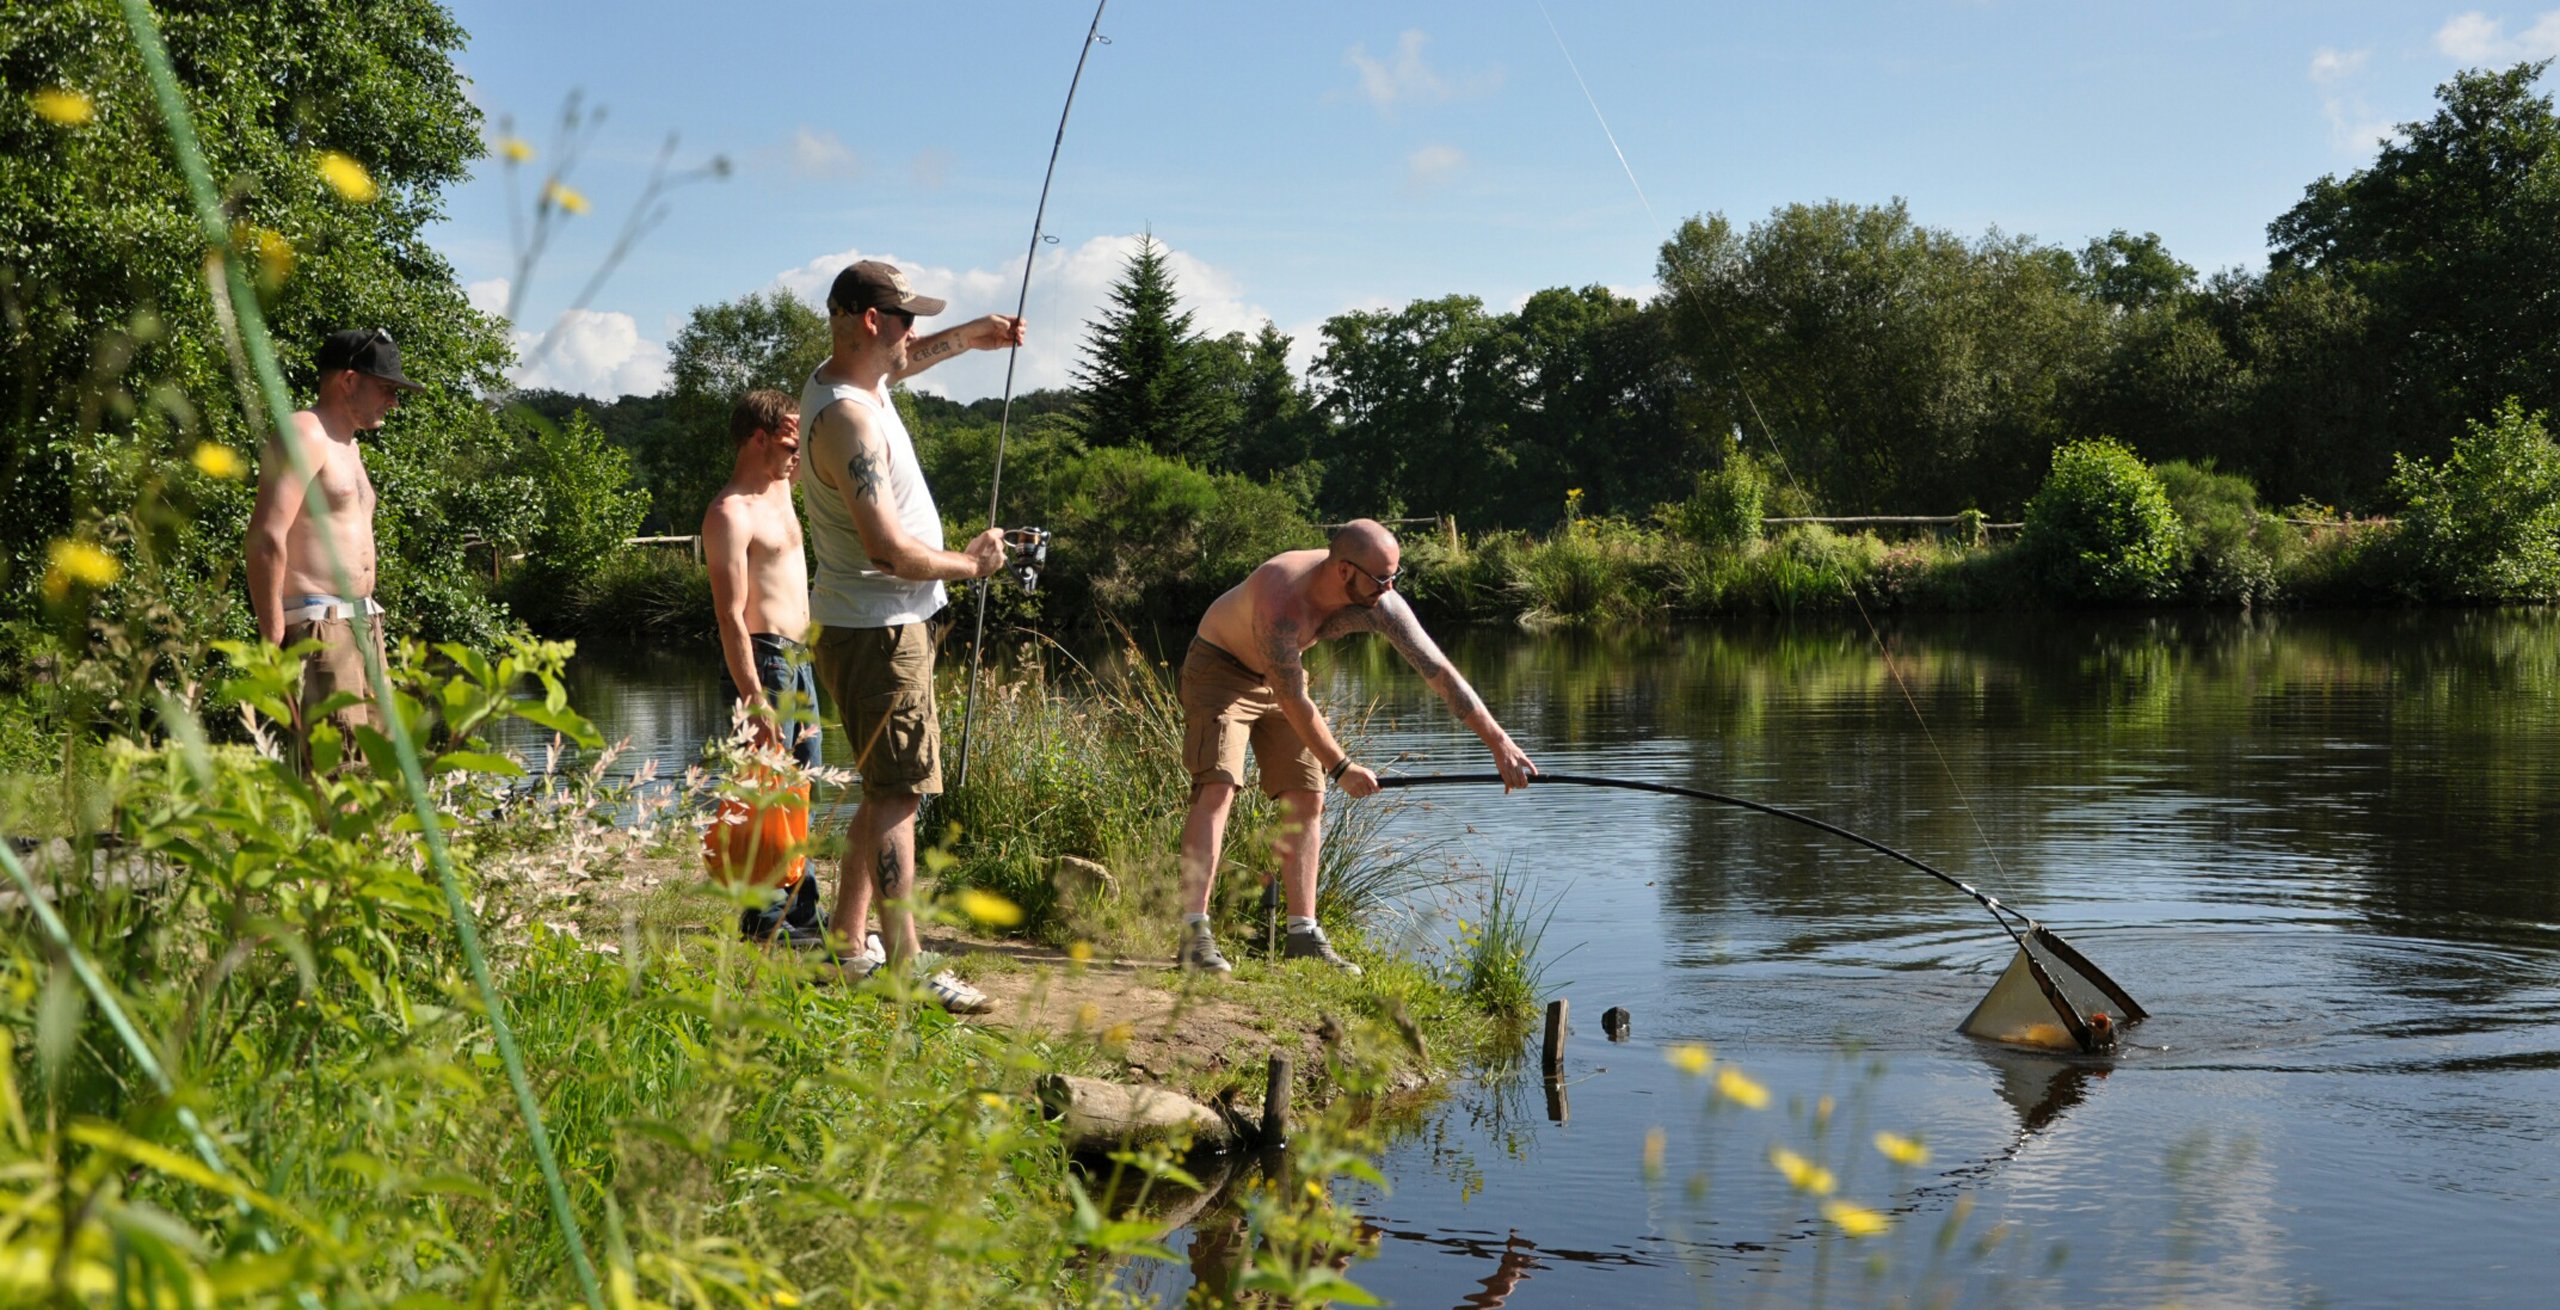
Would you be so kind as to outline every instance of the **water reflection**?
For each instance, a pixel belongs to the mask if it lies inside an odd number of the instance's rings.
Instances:
[[[1976,905],[1903,866],[1773,819],[1658,797],[1552,789],[1437,789],[1398,822],[1524,877],[1547,920],[1548,980],[1585,1015],[1624,1004],[1642,1020],[1628,1044],[1577,1033],[1567,1044],[1572,1113],[1550,1120],[1527,1073],[1469,1086],[1387,1148],[1391,1194],[1346,1194],[1382,1238],[1355,1278],[1399,1305],[1669,1303],[1714,1297],[1794,1305],[1823,1298],[1824,1221],[1769,1170],[1772,1141],[1804,1142],[1806,1104],[1835,1091],[1874,1128],[1925,1138],[1937,1163],[1895,1174],[1848,1134],[1829,1138],[1845,1191],[1925,1234],[1971,1205],[1974,1225],[2017,1224],[2017,1262],[1893,1274],[1842,1302],[1946,1291],[1959,1303],[2529,1304],[2560,1272],[2545,1226],[2560,1206],[2560,865],[2560,614],[2437,612],[2351,615],[1971,616],[1889,621],[1890,666],[1861,627],[1829,622],[1738,623],[1598,636],[1444,631],[1444,643],[1515,737],[1548,770],[1668,781],[1797,808],[1907,851],[2016,903],[2070,938],[2153,1011],[2113,1063],[2083,1064],[1990,1048],[1951,1032],[2015,950]],[[1379,699],[1381,739],[1360,748],[1415,772],[1483,770],[1482,748],[1380,644],[1353,642],[1318,664],[1320,687],[1347,704]],[[1705,1041],[1779,1093],[1767,1113],[1724,1112],[1660,1060],[1659,1043]],[[715,667],[677,672],[708,692],[615,687],[687,761],[719,714]],[[1641,1176],[1647,1131],[1666,1131],[1675,1165],[1660,1185]],[[1181,1301],[1186,1265],[1127,1284],[1164,1304]],[[619,733],[634,729],[582,689],[579,704]]]

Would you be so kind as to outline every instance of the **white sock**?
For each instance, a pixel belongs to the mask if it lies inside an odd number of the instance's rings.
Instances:
[[[1210,924],[1210,916],[1205,913],[1185,913],[1184,922],[1186,928],[1197,926],[1204,926]]]
[[[1315,918],[1291,915],[1286,918],[1286,929],[1291,932],[1312,932],[1318,930],[1318,922]]]

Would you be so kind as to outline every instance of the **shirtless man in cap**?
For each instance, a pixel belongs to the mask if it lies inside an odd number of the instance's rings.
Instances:
[[[1285,552],[1272,558],[1212,604],[1199,626],[1180,673],[1185,765],[1194,781],[1182,842],[1184,932],[1179,964],[1186,970],[1223,974],[1233,969],[1216,945],[1207,914],[1225,828],[1250,744],[1265,792],[1282,803],[1283,819],[1278,851],[1288,922],[1282,958],[1314,958],[1356,975],[1360,969],[1335,952],[1314,917],[1324,787],[1331,780],[1353,799],[1376,793],[1378,778],[1339,745],[1308,692],[1301,652],[1319,642],[1354,632],[1380,632],[1490,750],[1507,791],[1527,784],[1537,770],[1427,635],[1395,586],[1400,573],[1400,546],[1386,527],[1365,518],[1343,526],[1326,549]]]
[[[916,294],[900,269],[867,259],[842,270],[828,296],[832,353],[810,376],[799,403],[807,430],[799,476],[817,570],[810,592],[812,616],[823,628],[815,649],[817,671],[842,719],[864,797],[851,820],[829,936],[848,946],[861,930],[875,891],[885,899],[881,919],[888,963],[904,968],[921,948],[910,911],[915,865],[915,821],[923,796],[940,792],[938,711],[933,688],[934,643],[926,623],[948,603],[943,582],[988,578],[1004,566],[1002,532],[990,527],[960,551],[944,549],[941,518],[890,394],[890,384],[970,349],[1000,349],[1023,341],[1022,320],[994,314],[918,339],[914,322],[943,312],[945,301]],[[932,998],[954,1013],[983,1012],[990,1004],[976,989],[944,970],[921,980]],[[848,977],[867,976],[874,965],[853,955],[842,966]]]
[[[306,662],[297,716],[338,691],[366,698],[329,716],[344,731],[357,724],[380,725],[368,691],[364,650],[382,657],[381,607],[371,599],[377,573],[373,518],[376,497],[358,447],[358,433],[378,430],[406,391],[424,389],[402,375],[398,347],[387,330],[336,331],[324,338],[317,355],[319,391],[311,408],[293,414],[291,430],[262,450],[260,481],[246,535],[247,574],[260,637],[280,646],[316,639],[322,648]],[[315,485],[326,502],[326,524],[308,499]],[[366,614],[369,641],[359,646],[353,620]],[[348,592],[341,596],[330,548],[343,568]],[[298,477],[284,441],[292,441],[303,471]],[[296,728],[307,743],[309,722],[297,722]]]

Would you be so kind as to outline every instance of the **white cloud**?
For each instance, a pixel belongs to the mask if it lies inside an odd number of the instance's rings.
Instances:
[[[503,277],[493,277],[469,283],[466,287],[466,298],[472,308],[491,315],[504,315],[511,288],[510,279]]]
[[[1465,153],[1455,147],[1443,144],[1432,144],[1417,149],[1408,156],[1407,186],[1415,190],[1429,189],[1449,180],[1468,162]]]
[[[668,358],[663,345],[642,339],[632,316],[620,312],[581,310],[564,315],[546,334],[518,330],[514,337],[518,360],[534,361],[529,369],[521,366],[513,381],[521,388],[557,390],[611,401],[626,395],[656,395],[668,382]],[[545,338],[551,339],[551,348],[544,353]]]
[[[802,124],[797,130],[788,151],[792,171],[798,175],[823,178],[848,179],[859,176],[863,168],[860,156],[831,130],[818,130]]]
[[[2340,51],[2330,47],[2321,47],[2314,52],[2310,68],[2310,76],[2313,83],[2325,86],[2334,84],[2361,71],[2369,60],[2370,50]]]
[[[2529,28],[2511,39],[2506,35],[2504,19],[2493,19],[2479,11],[2469,11],[2447,21],[2434,37],[2438,51],[2468,64],[2500,64],[2560,56],[2560,9],[2541,14]]]
[[[2315,49],[2306,75],[2321,91],[2323,111],[2330,123],[2332,148],[2342,154],[2358,157],[2370,156],[2379,142],[2396,134],[2396,124],[2374,112],[2355,86],[2369,61],[2370,50],[2342,51],[2326,46]]]
[[[1090,323],[1098,320],[1139,241],[1137,234],[1093,237],[1076,248],[1044,247],[1030,284],[1028,339],[1015,364],[1015,392],[1071,385],[1071,370],[1080,362]],[[986,313],[1012,313],[1020,295],[1023,266],[1018,257],[997,268],[952,269],[901,261],[894,253],[853,249],[818,257],[776,276],[775,284],[820,307],[835,276],[848,264],[867,258],[898,264],[919,293],[948,300],[950,307],[943,317],[918,324],[925,333]],[[1235,276],[1190,253],[1166,245],[1166,257],[1184,308],[1193,314],[1193,330],[1216,336],[1235,330],[1254,334],[1269,314],[1249,301]],[[917,390],[964,399],[1003,394],[1007,352],[969,352],[914,379]]]
[[[1452,81],[1431,68],[1421,54],[1430,37],[1420,30],[1408,30],[1400,36],[1392,65],[1369,54],[1364,43],[1355,44],[1347,53],[1344,61],[1358,73],[1359,93],[1384,111],[1391,112],[1398,103],[1434,103],[1489,93],[1500,85],[1504,73],[1498,66],[1486,72]]]

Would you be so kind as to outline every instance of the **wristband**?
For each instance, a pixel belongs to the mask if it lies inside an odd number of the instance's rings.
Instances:
[[[1352,758],[1347,755],[1326,773],[1327,782],[1337,783],[1353,762]]]

